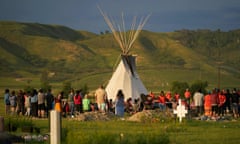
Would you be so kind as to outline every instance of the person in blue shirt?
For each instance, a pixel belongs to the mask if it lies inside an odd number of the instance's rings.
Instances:
[[[10,96],[10,92],[9,89],[5,89],[4,99],[5,109],[5,113],[8,114],[9,114],[10,110],[10,98],[9,100]]]

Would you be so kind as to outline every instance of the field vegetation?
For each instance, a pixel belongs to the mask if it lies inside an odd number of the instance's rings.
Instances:
[[[98,143],[115,144],[131,144],[135,143],[146,144],[183,144],[188,143],[193,144],[200,143],[213,144],[238,143],[240,142],[239,137],[239,120],[233,120],[233,119],[222,121],[203,121],[191,119],[188,117],[183,119],[183,123],[179,123],[175,117],[167,117],[163,115],[156,116],[152,119],[146,118],[141,122],[137,122],[127,121],[129,115],[125,114],[125,120],[120,119],[117,117],[113,117],[109,120],[105,121],[100,120],[90,121],[80,121],[76,119],[68,118],[62,118],[61,139],[61,143],[66,144],[70,143],[73,144],[83,144],[87,143],[92,144]],[[21,129],[23,125],[31,125],[39,129],[39,132],[34,131],[29,135],[37,135],[41,134],[44,135],[49,134],[49,119],[34,119],[23,117],[14,117],[4,116],[4,109],[0,109],[0,115],[5,117],[5,123],[11,122],[13,124],[17,127],[16,131],[9,132],[14,135],[21,136],[28,134]],[[49,143],[49,141],[26,141],[23,143]],[[3,104],[1,101],[1,107]]]

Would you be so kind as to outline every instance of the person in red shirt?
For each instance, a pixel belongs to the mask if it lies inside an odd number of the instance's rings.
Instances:
[[[76,111],[80,113],[82,113],[82,97],[80,92],[82,91],[78,90],[77,89],[76,94],[74,97],[74,104],[76,108]]]
[[[211,92],[208,93],[208,94],[204,96],[204,106],[205,116],[211,116],[211,107],[212,109],[211,100]]]
[[[215,116],[218,112],[218,108],[219,100],[218,93],[216,89],[214,89],[212,90],[211,99],[211,103],[212,109],[211,107],[212,111],[212,115]]]
[[[219,106],[218,110],[219,108],[218,115],[220,116],[224,116],[225,111],[225,107],[226,97],[222,91],[218,96],[219,97],[219,101],[218,108]]]

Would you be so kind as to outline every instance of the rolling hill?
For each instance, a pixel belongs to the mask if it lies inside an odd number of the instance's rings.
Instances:
[[[24,23],[1,21],[0,26],[0,87],[11,87],[15,88],[25,85],[26,80],[31,80],[31,84],[37,87],[39,86],[39,79],[42,73],[48,71],[50,82],[56,87],[61,87],[61,83],[65,81],[70,81],[75,88],[79,87],[84,84],[88,85],[90,89],[94,89],[100,84],[106,84],[111,76],[113,69],[117,64],[118,59],[121,52],[111,33],[107,33],[95,34],[90,32],[74,30],[64,26],[54,25],[48,25],[36,23]],[[173,32],[164,33],[152,32],[143,30],[130,53],[138,55],[137,60],[137,65],[140,76],[148,89],[156,90],[169,88],[169,84],[173,81],[183,81],[192,82],[198,79],[208,81],[211,87],[215,87],[219,81],[218,73],[220,69],[222,87],[235,87],[239,86],[240,78],[240,38],[240,30],[233,30],[228,32],[204,30],[181,30]]]

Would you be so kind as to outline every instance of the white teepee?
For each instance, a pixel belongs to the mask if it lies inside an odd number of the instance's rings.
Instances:
[[[141,94],[147,94],[148,92],[147,90],[140,79],[136,71],[136,69],[135,56],[129,54],[129,51],[137,37],[141,31],[143,27],[150,15],[149,14],[146,18],[142,18],[139,23],[136,30],[135,31],[136,21],[136,17],[134,17],[133,22],[131,26],[131,30],[128,32],[126,31],[125,26],[124,20],[122,14],[122,22],[121,24],[116,26],[114,22],[110,20],[108,16],[99,8],[100,11],[111,30],[122,51],[121,58],[120,62],[113,74],[111,78],[106,87],[106,91],[108,96],[108,99],[112,99],[114,101],[118,91],[119,90],[121,89],[124,93],[125,99],[132,98],[132,100],[139,98]]]

